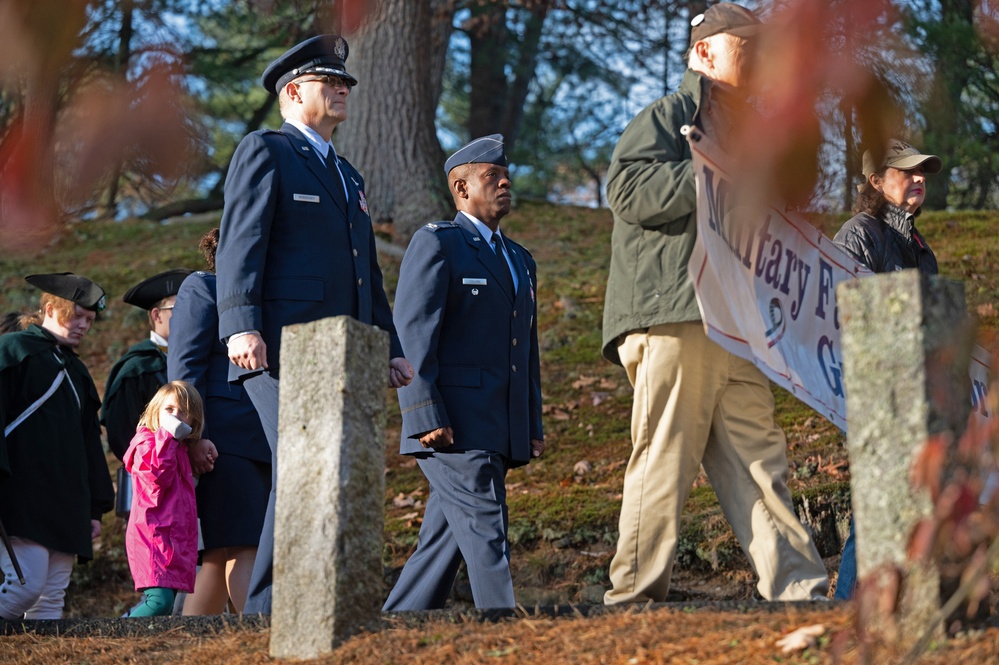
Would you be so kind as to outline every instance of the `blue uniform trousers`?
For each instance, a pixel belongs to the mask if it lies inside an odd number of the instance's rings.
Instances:
[[[277,446],[279,381],[266,371],[244,380],[243,386],[256,409],[271,451],[272,463],[272,481],[265,516],[249,586],[248,594],[244,610],[245,614],[271,614],[271,602],[277,475]]]
[[[505,456],[495,452],[474,450],[454,453],[436,452],[427,458],[418,458],[418,464],[430,483],[430,490],[416,552],[410,556],[382,611],[406,611],[444,608],[462,558],[466,563],[476,608],[515,608],[507,538],[508,516],[506,501],[505,476],[509,465]]]

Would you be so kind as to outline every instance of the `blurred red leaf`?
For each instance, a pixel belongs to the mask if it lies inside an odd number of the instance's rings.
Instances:
[[[184,115],[177,101],[184,98],[175,81],[174,72],[166,68],[150,70],[140,83],[104,80],[93,83],[78,93],[70,106],[63,114],[64,120],[58,132],[60,145],[71,146],[73,167],[67,172],[70,199],[84,197],[110,169],[122,162],[141,159],[148,171],[169,178],[178,176],[183,168],[189,144],[184,128]]]
[[[751,186],[773,199],[799,204],[806,202],[816,182],[822,135],[815,108],[831,94],[841,97],[846,108],[856,108],[864,139],[871,145],[882,145],[897,113],[882,85],[857,59],[856,52],[866,43],[880,38],[870,33],[871,26],[884,25],[883,18],[895,12],[889,0],[844,0],[833,3],[793,0],[784,4],[768,18],[766,32],[758,52],[762,54],[779,53],[779,57],[759,58],[756,63],[755,87],[757,96],[765,101],[765,114],[758,120],[750,120],[737,130],[741,139],[731,148],[737,164],[752,165],[742,171],[758,181]],[[878,43],[883,49],[891,45]]]
[[[348,35],[357,31],[371,10],[370,0],[338,0],[338,6],[340,17],[341,29],[344,34]]]
[[[919,522],[913,531],[910,538],[907,550],[907,555],[910,560],[929,561],[935,552],[937,525],[936,521],[931,519],[924,519]]]
[[[20,86],[26,80],[28,86],[53,90],[63,65],[77,45],[80,31],[85,24],[88,0],[8,0],[0,4],[0,78]]]
[[[58,229],[58,212],[52,192],[51,148],[48,135],[48,128],[36,121],[26,120],[23,116],[15,120],[0,144],[0,250],[7,252],[28,251],[37,251],[46,245]]]
[[[938,499],[941,491],[941,476],[952,440],[952,436],[949,432],[934,435],[926,442],[914,458],[910,473],[910,483],[914,486],[928,489],[934,502]]]

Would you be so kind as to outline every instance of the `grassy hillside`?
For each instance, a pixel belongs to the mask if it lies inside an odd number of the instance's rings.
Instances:
[[[504,222],[504,230],[531,250],[539,265],[539,321],[548,451],[544,459],[509,474],[510,532],[518,600],[525,604],[598,600],[615,542],[624,466],[630,451],[629,423],[632,392],[623,371],[600,358],[602,306],[609,258],[611,219],[608,211],[523,203]],[[38,256],[0,256],[0,312],[34,309],[38,294],[21,279],[25,274],[68,270],[84,274],[102,284],[109,293],[109,306],[79,350],[101,392],[111,363],[131,344],[147,336],[144,312],[122,303],[120,297],[130,285],[156,272],[175,267],[201,268],[198,240],[213,224],[196,222],[163,225],[132,221],[89,223],[73,226]],[[777,389],[778,418],[788,437],[792,493],[805,505],[815,524],[827,528],[821,547],[833,571],[839,561],[835,519],[848,507],[848,470],[843,442],[837,430],[785,392]],[[921,216],[920,227],[938,256],[943,274],[965,281],[969,308],[981,318],[986,344],[994,339],[999,317],[994,303],[999,299],[999,243],[993,230],[999,219],[996,213],[937,213]],[[752,575],[705,479],[699,478],[688,504],[677,565],[676,588],[688,594],[715,597],[747,597],[751,592]],[[414,462],[397,455],[399,417],[394,395],[389,391],[387,399],[385,564],[388,571],[401,565],[414,546],[428,488]],[[134,596],[124,556],[121,521],[108,514],[97,561],[76,571],[67,606],[68,616],[119,616]],[[383,254],[381,260],[392,297],[399,261]],[[831,236],[841,219],[818,221]]]

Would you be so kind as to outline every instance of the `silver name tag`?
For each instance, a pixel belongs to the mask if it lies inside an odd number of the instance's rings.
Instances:
[[[465,285],[472,285],[483,286],[487,285],[487,280],[483,278],[463,278],[462,283]]]
[[[293,200],[296,201],[312,203],[320,203],[320,197],[317,195],[302,194],[298,193],[293,193]]]

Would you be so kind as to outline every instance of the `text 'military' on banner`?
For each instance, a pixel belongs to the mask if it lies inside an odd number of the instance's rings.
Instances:
[[[711,138],[696,128],[689,128],[688,137],[691,146],[697,190],[697,240],[688,267],[708,337],[728,351],[753,362],[775,383],[786,389],[843,430],[847,430],[836,287],[841,281],[873,274],[796,213],[781,206],[752,200],[736,190],[728,169],[728,158]],[[970,365],[972,407],[979,418],[988,418],[985,397],[988,388],[989,354],[979,346],[974,348]]]

